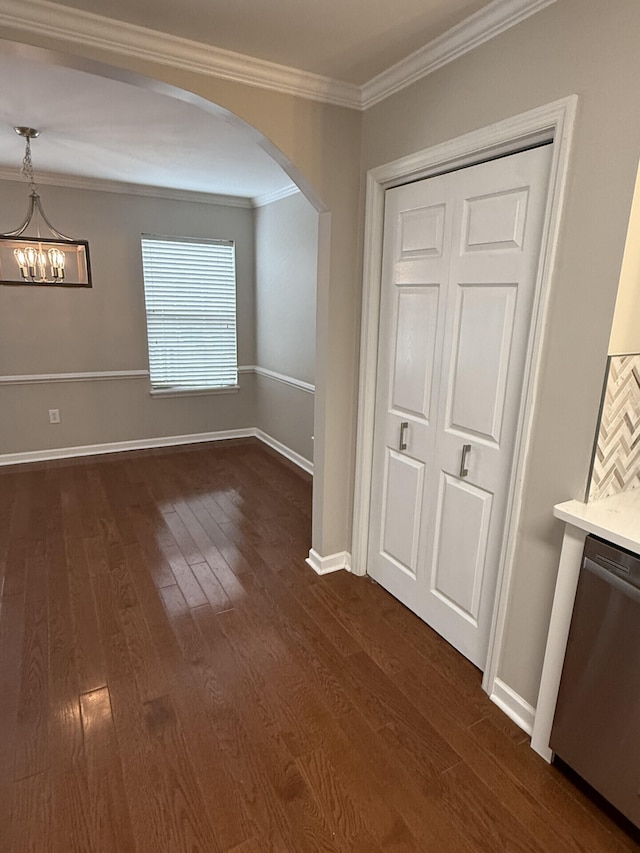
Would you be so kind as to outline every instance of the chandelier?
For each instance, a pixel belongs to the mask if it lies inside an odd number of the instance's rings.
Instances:
[[[15,131],[27,141],[21,171],[22,176],[28,181],[30,190],[29,205],[26,217],[18,228],[0,235],[0,284],[17,285],[21,284],[55,286],[91,287],[91,276],[87,241],[75,240],[62,233],[52,226],[44,212],[35,179],[31,154],[31,141],[40,135],[40,131],[29,127],[15,127]],[[33,220],[36,228],[36,237],[23,236]],[[41,235],[41,223],[47,228],[50,236],[46,238]]]

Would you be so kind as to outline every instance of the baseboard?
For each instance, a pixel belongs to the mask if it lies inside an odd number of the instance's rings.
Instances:
[[[342,570],[351,571],[351,554],[346,551],[340,552],[323,557],[316,551],[312,548],[309,553],[309,557],[306,559],[306,563],[319,575],[323,575]]]
[[[79,457],[117,453],[133,450],[150,449],[240,438],[255,437],[255,430],[251,428],[143,439],[50,449],[4,454],[0,454],[0,466],[56,460]]]
[[[288,447],[259,429],[253,429],[253,435],[306,472],[313,476],[314,467],[312,462],[289,448]]]
[[[236,429],[202,433],[133,440],[107,443],[4,454],[0,454],[0,467],[11,465],[33,463],[123,452],[193,444],[243,438],[257,438],[308,473],[313,474],[313,464],[309,461],[262,431],[255,428]]]
[[[532,732],[535,715],[535,709],[511,688],[500,679],[496,678],[493,685],[493,691],[490,696],[491,700],[511,719],[530,736]]]

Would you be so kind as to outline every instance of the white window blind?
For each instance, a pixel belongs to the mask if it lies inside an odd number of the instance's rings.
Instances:
[[[170,238],[142,234],[142,249],[151,385],[158,389],[184,388],[189,389],[218,388],[237,385],[236,288],[234,243],[228,241]]]

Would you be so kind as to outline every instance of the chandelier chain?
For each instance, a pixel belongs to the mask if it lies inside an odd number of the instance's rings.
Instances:
[[[22,175],[29,183],[32,194],[37,194],[38,192],[35,181],[31,150],[30,138],[27,135],[26,142],[25,154],[24,156],[21,171]]]

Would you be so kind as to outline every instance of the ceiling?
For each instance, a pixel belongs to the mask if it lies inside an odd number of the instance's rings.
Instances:
[[[204,0],[109,0],[57,0],[60,4],[291,67],[325,75],[334,79],[361,85],[487,5],[488,0],[348,0]]]
[[[287,190],[292,180],[238,121],[221,111],[205,110],[187,102],[129,84],[37,60],[6,42],[0,46],[0,177],[18,176],[25,145],[12,129],[16,125],[29,125],[43,131],[32,147],[36,176],[46,183],[48,173],[66,178],[101,180],[261,200]],[[353,84],[361,85],[489,4],[486,0],[313,0],[180,0],[115,0],[65,0],[56,7],[41,0],[24,0],[24,8],[73,9],[110,18]]]
[[[222,195],[255,198],[276,193],[291,184],[291,180],[274,160],[244,131],[222,114],[212,114],[185,102],[135,86],[73,70],[16,57],[0,51],[0,79],[5,83],[0,90],[0,167],[3,177],[18,176],[24,152],[24,142],[13,130],[17,124],[41,129],[41,136],[32,142],[32,155],[36,177],[44,173]]]

